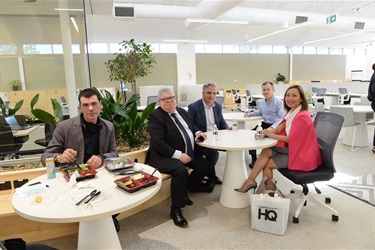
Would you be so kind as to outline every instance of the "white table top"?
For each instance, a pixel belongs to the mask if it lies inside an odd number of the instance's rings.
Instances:
[[[265,148],[273,146],[277,144],[277,140],[269,138],[265,138],[261,140],[255,140],[254,136],[256,131],[250,130],[240,130],[236,131],[228,130],[220,130],[218,138],[216,141],[213,137],[213,134],[210,132],[206,132],[207,138],[204,142],[198,144],[200,145],[209,148],[224,150],[245,150],[258,149]]]
[[[13,136],[16,137],[26,136],[28,135],[35,130],[41,126],[39,125],[34,125],[29,128],[27,129],[16,130],[12,131]]]
[[[223,115],[224,119],[228,121],[233,121],[231,120],[236,119],[238,121],[249,121],[262,120],[263,118],[262,116],[258,116],[244,117],[244,114],[246,113],[240,112],[232,112],[228,113],[223,113]]]
[[[158,182],[153,186],[142,189],[134,193],[129,193],[117,187],[113,181],[125,176],[113,174],[103,167],[97,169],[98,172],[95,178],[82,181],[80,182],[92,182],[96,189],[101,192],[101,196],[97,197],[98,202],[91,207],[87,205],[83,204],[76,206],[73,197],[77,197],[78,194],[88,193],[95,188],[79,190],[76,188],[69,190],[67,182],[63,176],[62,173],[58,172],[55,179],[47,179],[46,173],[28,183],[33,183],[40,181],[50,186],[47,191],[41,194],[43,202],[39,203],[35,203],[35,199],[36,195],[32,195],[20,198],[15,195],[12,198],[12,203],[16,212],[23,217],[34,221],[52,223],[65,223],[92,220],[122,212],[132,208],[144,202],[157,193],[161,186],[161,174],[157,171],[154,175],[159,178]],[[152,173],[154,169],[146,165],[137,163],[134,169],[142,169],[148,173]]]
[[[374,112],[370,105],[366,106],[368,105],[333,105],[327,108],[330,109],[330,107],[345,107],[343,108],[347,107],[348,109],[348,107],[353,108],[353,112],[356,113],[372,113]]]

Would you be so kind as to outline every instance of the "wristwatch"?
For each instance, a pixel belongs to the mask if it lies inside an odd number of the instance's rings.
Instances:
[[[60,161],[59,163],[58,158],[60,154],[57,154],[54,158],[54,160],[56,164],[60,164]]]

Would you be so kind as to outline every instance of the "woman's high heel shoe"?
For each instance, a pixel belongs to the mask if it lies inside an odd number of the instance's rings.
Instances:
[[[233,189],[238,192],[245,193],[249,191],[250,189],[254,189],[254,192],[257,187],[257,182],[253,182],[255,183],[251,183],[250,185],[243,187],[245,188]]]

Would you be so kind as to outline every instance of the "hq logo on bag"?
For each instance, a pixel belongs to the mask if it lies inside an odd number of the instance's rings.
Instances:
[[[251,216],[251,225],[252,229],[264,232],[281,235],[285,233],[288,221],[290,201],[290,199],[278,197],[272,197],[268,195],[260,194],[251,194],[250,198],[251,200],[251,210],[250,208]]]
[[[263,216],[264,220],[269,221],[277,222],[277,218],[278,216],[277,212],[278,208],[276,207],[269,207],[262,206],[258,207],[258,218],[259,220],[262,219]]]

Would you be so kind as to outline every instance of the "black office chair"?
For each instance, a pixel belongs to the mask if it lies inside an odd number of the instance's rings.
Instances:
[[[251,94],[250,90],[247,90],[246,88],[246,93],[248,104],[248,106],[252,108],[253,110],[254,108],[255,106],[256,108],[256,101],[254,101],[251,95]]]
[[[277,169],[281,174],[294,183],[302,186],[302,192],[294,190],[288,196],[288,198],[295,199],[300,199],[300,201],[296,211],[293,217],[293,223],[299,223],[299,216],[303,206],[307,204],[307,200],[327,209],[332,212],[332,221],[338,221],[339,219],[338,212],[326,204],[331,204],[331,199],[326,195],[321,194],[321,191],[314,185],[315,189],[317,193],[313,193],[309,192],[308,184],[313,184],[318,181],[327,181],[333,178],[336,171],[334,166],[333,157],[333,152],[345,118],[342,116],[334,113],[326,112],[319,112],[316,116],[314,122],[322,159],[323,163],[315,170],[307,172],[299,171],[295,171],[287,169]],[[325,197],[325,203],[318,199],[322,197]]]
[[[316,100],[318,102],[323,102],[321,103],[325,104],[324,97],[326,93],[327,89],[325,88],[318,88],[318,90],[316,96],[321,97],[323,97]]]
[[[233,111],[233,110],[237,108],[237,109],[241,111],[240,106],[239,106],[241,102],[241,99],[239,94],[236,89],[231,89],[233,98],[233,102],[237,104],[237,106],[232,108],[231,110]]]
[[[17,154],[17,151],[21,148],[23,144],[21,143],[17,143],[14,137],[11,129],[10,126],[6,125],[0,125],[0,160],[4,160],[7,156],[10,159],[17,159],[19,158],[19,154]]]
[[[47,147],[49,143],[52,139],[52,136],[55,129],[55,127],[50,124],[46,123],[45,124],[45,137],[40,139],[35,140],[34,143],[44,147]]]

